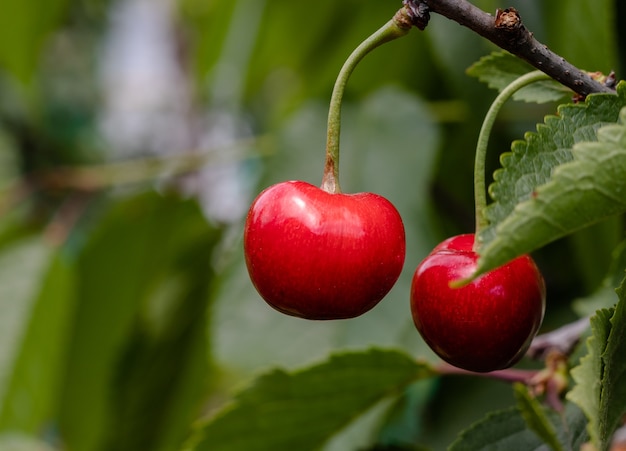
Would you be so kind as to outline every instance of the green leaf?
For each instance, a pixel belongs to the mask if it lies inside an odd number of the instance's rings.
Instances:
[[[536,398],[531,397],[526,386],[518,383],[514,387],[514,391],[517,402],[517,406],[529,429],[536,433],[539,437],[555,451],[561,451],[563,448],[558,439],[554,426],[551,424],[545,411]]]
[[[43,279],[42,285],[33,307],[16,361],[13,365],[11,377],[4,397],[0,414],[0,430],[19,431],[26,433],[37,434],[54,421],[59,391],[63,374],[70,329],[75,303],[75,291],[74,269],[66,256],[56,254],[52,260],[49,268]]]
[[[603,71],[607,73],[619,66],[618,51],[619,44],[615,19],[618,15],[616,9],[618,3],[612,0],[569,0],[565,6],[559,2],[539,2],[540,12],[546,33],[545,42],[550,44],[551,49],[560,55],[566,56],[569,61],[576,66],[592,71]],[[572,33],[572,30],[582,30],[586,33]]]
[[[503,155],[501,159],[503,167],[494,174],[495,182],[489,189],[495,201],[486,210],[491,225],[480,234],[482,242],[478,273],[495,268],[518,256],[532,251],[548,243],[607,217],[626,211],[626,125],[626,111],[622,112],[621,124],[616,126],[620,108],[625,104],[626,84],[620,83],[619,96],[605,95],[591,95],[585,105],[571,105],[559,108],[560,117],[549,117],[536,134],[527,134],[525,141],[517,141],[512,145],[513,152]]]
[[[600,431],[601,437],[606,437],[608,441],[621,422],[626,412],[626,366],[624,358],[626,354],[626,279],[617,291],[619,299],[620,299],[610,320],[610,331],[605,349],[602,355],[604,366],[600,409]]]
[[[626,351],[626,303],[625,282],[617,291],[620,299],[615,309],[602,309],[591,318],[592,334],[587,341],[587,355],[581,359],[580,365],[573,369],[571,373],[576,385],[567,395],[568,399],[576,403],[585,413],[589,420],[588,430],[591,438],[597,449],[602,450],[608,449],[612,435],[619,425],[626,411],[626,406],[623,401],[626,397],[626,365],[623,356]]]
[[[60,432],[68,448],[85,451],[100,450],[103,443],[117,450],[176,448],[187,437],[190,422],[198,415],[206,394],[208,351],[206,347],[206,309],[209,298],[208,291],[214,280],[209,264],[217,232],[209,226],[196,203],[176,197],[147,193],[117,202],[102,215],[78,256],[77,289],[78,299],[60,408]]]
[[[589,420],[588,431],[592,441],[597,444],[600,440],[599,435],[598,416],[600,405],[603,364],[601,356],[608,334],[606,326],[612,313],[610,309],[604,309],[597,312],[591,319],[592,336],[587,339],[587,355],[581,358],[579,366],[572,369],[571,375],[576,384],[572,390],[567,393],[567,399],[577,404],[585,413]]]
[[[429,451],[429,448],[418,446],[420,445],[402,444],[384,445],[378,444],[368,448],[360,448],[359,451]]]
[[[500,158],[502,167],[494,173],[494,182],[488,189],[494,201],[488,208],[487,214],[492,227],[500,222],[510,214],[518,203],[529,198],[536,187],[548,182],[555,167],[572,160],[571,150],[576,142],[597,141],[596,130],[605,124],[617,122],[621,108],[626,105],[626,83],[620,82],[617,88],[617,96],[609,94],[595,94],[588,96],[584,103],[569,104],[559,106],[557,115],[546,117],[543,124],[538,124],[536,132],[526,134],[524,139],[513,142],[511,152],[503,153]],[[490,238],[495,232],[485,233],[484,240]]]
[[[519,406],[508,409],[491,413],[461,433],[449,448],[449,451],[518,451],[545,450],[545,442],[534,432],[529,427]],[[588,438],[585,432],[586,418],[580,409],[574,404],[566,403],[564,414],[560,415],[556,414],[543,415],[542,424],[546,419],[551,424],[542,426],[552,429],[556,434],[558,442],[564,444],[566,449],[579,449]],[[526,410],[525,406],[522,410]]]
[[[181,243],[174,251],[177,258],[170,270],[172,274],[154,288],[155,296],[151,296],[151,311],[139,321],[128,344],[115,380],[115,411],[112,437],[109,442],[116,451],[133,451],[144,448],[163,451],[178,449],[190,433],[189,426],[201,412],[202,405],[207,396],[210,368],[207,357],[210,353],[207,331],[209,327],[207,309],[216,275],[212,267],[212,256],[219,234],[209,228],[199,214],[183,219],[181,210],[177,218],[184,221],[178,231],[189,239],[189,243]],[[204,238],[195,236],[189,225],[196,226],[193,221],[201,221]]]
[[[395,10],[382,3],[374,3],[367,10],[355,9],[352,4],[341,2],[318,2],[314,9],[303,3],[286,0],[275,0],[270,4],[253,0],[243,0],[228,2],[208,2],[200,0],[183,0],[178,2],[189,38],[198,81],[205,91],[208,78],[214,100],[223,101],[222,96],[230,95],[232,100],[239,102],[243,96],[251,96],[251,100],[263,96],[263,118],[268,121],[278,109],[281,114],[291,111],[302,102],[317,96],[326,99],[330,92],[338,70],[352,50],[364,39],[390,19]],[[398,40],[380,52],[374,52],[363,61],[350,82],[350,92],[363,95],[373,87],[391,83],[425,86],[435,77],[428,43],[425,39]],[[424,56],[420,65],[409,65],[402,63],[402,56],[408,51],[416,51]],[[306,31],[301,26],[301,17],[308,19]],[[235,81],[230,73],[246,74]],[[246,27],[247,33],[239,33],[242,26]]]
[[[0,260],[0,392],[3,396],[11,381],[14,363],[18,357],[26,328],[30,318],[33,305],[42,287],[40,282],[44,277],[49,265],[51,251],[40,238],[17,239],[1,245]]]
[[[543,443],[538,436],[528,429],[524,420],[517,408],[509,409],[488,414],[485,418],[476,423],[460,434],[450,447],[448,451],[475,451],[488,449],[494,451],[528,451],[538,449]]]
[[[20,80],[26,80],[30,78],[38,62],[41,50],[49,34],[58,27],[69,4],[69,0],[42,0],[38,1],[4,0],[2,6],[2,14],[0,14],[0,66],[7,70]]]
[[[577,450],[582,449],[582,446],[589,441],[589,436],[586,429],[588,422],[584,413],[576,404],[569,402],[565,402],[565,415],[552,415],[552,424],[557,428],[560,441],[566,445],[566,449]]]
[[[334,355],[327,361],[309,368],[290,373],[277,369],[257,378],[250,387],[239,393],[232,402],[199,427],[200,438],[194,449],[198,451],[208,450],[216,451],[297,449],[303,451],[317,449],[337,432],[385,398],[397,395],[409,384],[418,379],[433,376],[434,371],[424,364],[420,364],[404,353],[374,349],[365,352],[354,352]]]
[[[378,435],[378,442],[380,445],[387,444],[416,443],[423,434],[424,430],[423,419],[427,413],[431,400],[430,394],[436,389],[436,385],[440,382],[437,378],[436,379],[421,380],[408,386],[402,395],[397,399],[389,410],[383,426]]]
[[[53,447],[43,442],[25,435],[24,435],[14,433],[0,434],[0,449],[4,451],[56,451]]]
[[[598,310],[614,306],[617,300],[615,287],[619,286],[624,277],[626,266],[626,240],[624,240],[613,250],[611,260],[609,271],[598,288],[590,295],[583,298],[576,299],[573,303],[572,307],[581,317],[590,316]]]
[[[500,91],[521,76],[535,69],[524,61],[513,55],[507,52],[495,52],[482,58],[467,69],[467,74],[478,78],[481,82],[486,83],[489,87]],[[573,95],[572,91],[559,83],[555,81],[541,81],[525,87],[514,94],[513,99],[528,102],[543,103],[562,100],[564,97]]]

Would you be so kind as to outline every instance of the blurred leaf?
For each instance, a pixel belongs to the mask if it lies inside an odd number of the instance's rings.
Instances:
[[[490,42],[465,27],[459,27],[457,23],[436,14],[431,14],[429,25],[421,35],[428,40],[433,60],[432,65],[422,61],[420,52],[414,60],[420,65],[424,64],[436,75],[435,83],[428,88],[422,90],[420,85],[416,85],[423,98],[437,100],[450,100],[431,104],[441,122],[441,136],[440,151],[437,157],[437,166],[428,177],[431,181],[431,188],[428,197],[432,202],[432,208],[437,212],[438,232],[436,243],[447,237],[472,230],[475,221],[473,187],[473,150],[482,118],[494,96],[487,86],[466,75],[466,69],[482,57],[494,50]],[[492,0],[473,0],[472,3],[484,11],[493,11],[502,5]],[[499,127],[497,131],[506,138],[506,142],[510,142],[508,131],[505,127]],[[433,72],[433,67],[438,68],[437,72]]]
[[[348,189],[377,192],[391,199],[395,206],[406,216],[408,212],[416,208],[424,209],[429,202],[430,177],[436,160],[438,145],[440,141],[440,131],[425,104],[411,93],[391,86],[383,86],[358,103],[349,105],[342,126],[342,151],[341,170],[342,178]],[[405,182],[412,181],[409,195]]]
[[[417,445],[404,444],[398,445],[375,445],[371,447],[359,449],[359,451],[429,451],[429,448],[421,447]]]
[[[320,451],[344,451],[347,449],[361,450],[372,446],[372,444],[377,443],[377,436],[383,424],[385,418],[388,412],[395,401],[395,397],[387,397],[357,417],[338,433],[334,435],[319,448]]]
[[[500,451],[529,451],[534,450],[538,451],[547,449],[545,444],[536,433],[529,429],[519,408],[508,409],[491,413],[460,434],[454,443],[450,446],[449,451],[477,451],[481,450]],[[552,414],[548,416],[551,426],[556,432],[560,442],[564,444],[566,449],[579,449],[588,438],[585,429],[586,420],[584,415],[577,406],[567,402],[564,415]]]
[[[609,271],[598,289],[588,296],[584,298],[576,299],[573,303],[573,307],[577,314],[582,317],[591,315],[598,310],[614,306],[617,301],[615,287],[619,286],[624,277],[626,269],[626,241],[622,241],[614,250],[611,257],[611,263]]]
[[[4,127],[0,126],[0,189],[5,189],[20,176],[19,157],[14,139],[8,131]],[[0,196],[1,201],[4,196],[5,196],[4,191]]]
[[[545,126],[538,126],[538,134],[526,134],[526,141],[517,141],[512,145],[513,152],[504,154],[501,159],[503,167],[494,174],[495,182],[489,189],[495,201],[486,208],[490,226],[481,233],[482,244],[478,272],[488,271],[522,254],[530,252],[548,243],[609,216],[624,211],[626,204],[621,183],[626,175],[626,127],[619,125],[606,126],[597,132],[606,122],[617,122],[620,107],[625,104],[626,84],[620,83],[619,96],[605,95],[591,95],[585,105],[568,105],[559,108],[559,117],[547,117]]]
[[[386,445],[409,444],[417,442],[422,434],[424,428],[423,419],[427,413],[434,385],[438,383],[438,379],[431,379],[427,380],[421,380],[408,386],[402,395],[394,403],[388,414],[384,424],[379,434],[378,442],[380,446]]]
[[[626,406],[623,401],[626,397],[626,367],[623,356],[626,351],[626,297],[624,281],[617,291],[620,300],[615,309],[604,309],[597,312],[591,319],[592,335],[587,341],[587,355],[581,359],[579,366],[573,369],[571,373],[576,385],[567,395],[568,399],[576,403],[585,413],[589,420],[588,430],[592,440],[598,450],[605,450],[609,448],[612,435],[619,425],[626,411]]]
[[[4,393],[11,380],[14,362],[19,354],[19,347],[31,314],[31,309],[41,287],[40,282],[46,272],[49,263],[50,251],[39,237],[27,239],[15,240],[4,246],[0,255],[0,392]]]
[[[257,47],[251,64],[257,69],[251,74],[251,83],[257,87],[266,81],[266,77],[272,72],[277,76],[287,83],[284,87],[290,88],[291,83],[305,82],[308,96],[314,93],[315,85],[319,86],[319,80],[315,83],[307,83],[312,77],[321,78],[320,70],[338,72],[340,66],[333,68],[330,62],[339,59],[342,52],[344,60],[350,53],[345,53],[346,39],[355,36],[352,29],[356,21],[345,21],[342,27],[337,26],[350,8],[347,2],[340,3],[329,1],[318,1],[315,8],[311,8],[301,3],[296,4],[287,0],[266,0],[266,15],[259,31]],[[301,18],[306,16],[307,20],[304,27]],[[313,65],[317,67],[317,71],[310,71]],[[320,66],[321,56],[326,63]],[[368,22],[373,21],[373,15],[369,16]],[[381,21],[380,25],[386,22],[386,18]],[[356,38],[355,47],[360,41]],[[332,47],[328,42],[333,42]],[[359,24],[363,28],[365,24]]]
[[[199,78],[204,79],[211,66],[217,61],[225,35],[227,31],[236,2],[208,2],[200,0],[179,0],[178,7],[182,17],[185,21],[186,29],[193,41],[193,50],[195,54],[192,60],[195,64],[195,69]]]
[[[4,0],[0,17],[0,66],[7,70],[17,78],[23,81],[30,79],[38,63],[43,46],[48,35],[59,26],[63,18],[64,13],[69,5],[69,0],[42,0],[36,1]]]
[[[55,448],[39,440],[23,435],[11,433],[0,434],[0,449],[3,451],[55,451]]]
[[[250,387],[236,395],[234,401],[199,426],[200,437],[194,449],[198,451],[247,450],[258,450],[297,449],[303,451],[317,449],[332,436],[382,400],[400,393],[407,385],[416,380],[433,376],[433,370],[400,352],[372,349],[366,352],[335,354],[327,361],[309,368],[289,373],[278,369],[257,378]]]
[[[211,258],[217,232],[208,226],[197,205],[192,201],[148,193],[122,201],[112,207],[99,221],[78,258],[78,302],[61,407],[61,432],[69,448],[84,451],[98,450],[103,444],[118,450],[137,449],[136,440],[142,440],[140,448],[156,449],[184,439],[191,419],[197,415],[206,381],[205,316],[208,299],[207,290],[214,280],[206,262]]]
[[[581,292],[586,294],[595,291],[603,282],[606,276],[610,273],[612,261],[611,256],[623,240],[626,224],[624,215],[614,215],[608,218],[604,218],[569,235],[563,244],[570,248],[572,253],[572,264],[576,273],[575,277],[579,280],[579,292],[573,291],[575,297]],[[611,285],[611,291],[621,282],[621,276],[617,282]],[[547,249],[543,254],[550,253]]]
[[[11,378],[4,396],[0,417],[0,430],[19,431],[36,435],[54,423],[60,385],[62,379],[71,323],[75,306],[74,279],[74,269],[63,255],[58,254],[52,259],[49,269],[42,279],[40,291],[34,302],[17,358],[13,365]]]
[[[316,2],[315,9],[304,3],[285,0],[241,0],[234,2],[205,2],[198,0],[184,0],[181,6],[190,32],[200,86],[205,89],[207,77],[211,80],[211,93],[220,100],[232,95],[229,100],[252,103],[261,122],[271,123],[277,117],[284,121],[284,114],[300,106],[302,102],[313,97],[328,98],[339,69],[352,50],[362,41],[388,21],[400,6],[387,3],[371,3],[364,9],[358,0],[339,2],[324,0]],[[433,69],[428,43],[418,32],[411,37],[386,45],[384,51],[374,52],[360,64],[348,86],[349,95],[364,95],[374,86],[392,82],[422,89],[430,93],[430,86],[440,86],[437,74]],[[406,53],[420,55],[420,64],[407,64]]]
[[[479,92],[471,87],[476,85],[475,81],[466,76],[465,70],[486,53],[494,50],[490,42],[465,27],[459,28],[458,23],[436,14],[431,14],[429,25],[424,32],[424,36],[429,39],[435,66],[439,66],[442,74],[436,87],[439,91],[443,85],[442,78],[446,79],[446,88],[453,88],[456,97],[460,91],[465,100],[471,101],[470,105],[474,106],[474,101],[479,99],[473,96]],[[482,9],[495,6],[492,0],[477,0],[472,3]]]
[[[134,330],[115,381],[116,404],[111,445],[116,451],[146,449],[166,451],[179,448],[189,432],[190,425],[200,413],[207,395],[210,367],[206,357],[210,355],[208,344],[208,318],[207,309],[215,279],[211,258],[219,235],[208,227],[200,215],[183,216],[190,212],[179,211],[177,216],[180,226],[175,233],[180,233],[188,242],[178,244],[179,249],[173,249],[175,261],[170,263],[172,274],[154,289],[155,295],[152,300],[152,318],[144,318]],[[204,237],[196,236],[204,228]]]
[[[513,55],[507,52],[495,52],[482,58],[467,69],[467,74],[474,77],[478,78],[481,82],[486,83],[489,87],[500,91],[521,76],[535,69],[524,61]],[[541,81],[525,87],[514,94],[513,99],[528,102],[543,103],[561,100],[567,96],[571,97],[574,93],[569,89],[555,81]]]
[[[526,423],[527,427],[537,434],[541,438],[543,442],[549,445],[552,450],[557,451],[564,450],[557,437],[555,428],[550,422],[544,409],[536,398],[530,396],[528,389],[525,385],[518,383],[513,386],[517,402],[517,406]]]
[[[618,63],[617,56],[616,17],[616,2],[612,0],[570,0],[565,4],[558,2],[539,2],[543,10],[543,18],[547,35],[546,42],[556,52],[578,67],[591,71],[602,71],[606,73],[611,70],[616,69]],[[572,30],[585,30],[580,33],[573,33]]]
[[[517,407],[506,410],[492,413],[463,432],[450,447],[449,451],[475,451],[488,449],[494,451],[527,451],[539,449],[543,444],[539,437],[526,427],[526,424]]]
[[[588,443],[589,437],[586,429],[587,423],[587,419],[583,411],[575,403],[565,402],[565,414],[558,415],[556,414],[550,416],[552,423],[557,430],[560,441],[565,445],[566,449],[577,450],[582,449],[583,444]]]

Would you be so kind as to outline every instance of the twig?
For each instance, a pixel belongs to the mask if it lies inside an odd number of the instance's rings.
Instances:
[[[0,217],[39,191],[75,191],[88,193],[116,186],[153,181],[157,179],[178,177],[199,170],[207,163],[216,164],[269,155],[269,137],[257,137],[238,141],[229,146],[198,151],[193,151],[172,155],[146,157],[96,165],[55,167],[26,175],[0,190]],[[242,147],[254,146],[256,151],[250,152]]]
[[[31,174],[30,181],[39,188],[48,189],[72,189],[80,191],[94,191],[113,186],[145,182],[165,177],[174,177],[190,173],[198,170],[208,163],[216,164],[226,162],[231,162],[252,157],[266,155],[267,151],[257,149],[253,153],[243,147],[250,146],[262,146],[267,144],[267,137],[256,137],[248,140],[240,140],[227,147],[162,156],[146,157],[97,165],[65,167],[58,167],[39,173]]]
[[[481,10],[466,0],[405,0],[404,2],[416,15],[414,24],[423,30],[428,19],[428,12],[437,13],[466,27],[500,47],[519,57],[557,81],[568,87],[581,96],[585,96],[592,93],[614,93],[612,88],[595,80],[586,72],[574,66],[535,39],[532,33],[523,24],[519,14],[513,7],[497,11],[495,17]]]
[[[44,230],[44,236],[50,244],[61,246],[66,240],[72,229],[80,219],[92,198],[92,194],[79,192],[72,195],[59,207],[51,221]]]
[[[589,318],[586,317],[565,325],[552,331],[535,337],[526,354],[533,359],[544,359],[551,351],[556,351],[564,355],[569,355],[580,340],[581,336],[589,326]]]
[[[567,369],[567,358],[556,351],[552,351],[546,358],[546,368],[539,370],[509,368],[485,373],[477,373],[458,368],[444,362],[435,367],[438,374],[443,375],[461,375],[479,377],[493,379],[509,383],[521,383],[527,386],[531,391],[534,396],[544,395],[545,403],[556,411],[562,411],[563,407],[561,399],[561,395],[566,389],[568,384]]]

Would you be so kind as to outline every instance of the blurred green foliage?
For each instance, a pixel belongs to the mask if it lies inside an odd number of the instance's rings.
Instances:
[[[229,402],[234,387],[277,365],[291,369],[323,359],[333,351],[388,347],[436,362],[413,327],[407,303],[412,270],[437,242],[450,235],[473,230],[473,154],[480,123],[495,93],[464,73],[468,67],[495,47],[457,24],[435,15],[425,32],[415,31],[366,57],[349,82],[343,113],[341,175],[345,191],[376,191],[392,201],[403,216],[407,232],[407,263],[397,286],[376,309],[355,320],[315,324],[277,314],[262,302],[248,280],[240,248],[245,205],[266,185],[288,179],[321,180],[327,107],[335,77],[350,51],[391,17],[402,3],[322,0],[314,4],[281,0],[55,0],[41,1],[5,0],[0,18],[0,386],[0,449],[92,451],[113,450],[179,450],[190,439],[193,421]],[[364,431],[379,430],[383,446],[408,440],[432,449],[444,449],[459,431],[492,410],[515,404],[509,387],[478,380],[445,378],[410,385],[387,417],[382,407],[352,424],[326,444],[327,451],[364,448]],[[516,6],[529,29],[551,48],[585,70],[624,70],[626,17],[619,0],[512,1],[476,0],[474,4],[491,13],[498,7]],[[152,127],[148,140],[137,134],[135,151],[121,153],[114,143],[125,127],[107,133],[102,124],[113,99],[163,93],[123,81],[106,86],[103,81],[104,58],[124,75],[125,64],[133,68],[166,44],[158,39],[136,49],[131,60],[115,59],[115,51],[134,49],[135,41],[122,41],[110,50],[123,14],[133,12],[132,24],[163,10],[150,26],[161,26],[171,50],[170,67],[142,74],[150,82],[173,72],[181,74],[165,91],[180,92],[187,102],[164,121],[179,128]],[[570,303],[594,291],[609,269],[611,253],[624,234],[620,217],[544,247],[536,256],[548,283],[547,331],[576,317]],[[135,184],[101,183],[79,191],[62,168],[147,156],[185,158],[196,150],[208,156],[197,174],[146,178]],[[498,156],[555,109],[555,105],[512,104],[506,106],[492,137],[488,166],[490,173],[499,166]],[[188,134],[187,149],[155,150],[149,145],[179,133]],[[226,220],[214,214],[209,199],[215,194],[240,213]],[[232,186],[210,175],[229,167]],[[140,110],[130,113],[130,122],[142,118]],[[239,152],[216,151],[226,143]]]

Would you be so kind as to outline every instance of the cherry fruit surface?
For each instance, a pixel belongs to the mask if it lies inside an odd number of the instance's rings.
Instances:
[[[405,260],[405,234],[402,220],[394,206],[382,196],[370,193],[345,194],[331,193],[303,181],[289,181],[276,184],[263,191],[251,205],[244,228],[244,252],[249,275],[255,287],[264,300],[275,309],[292,316],[317,320],[350,318],[358,316],[373,308],[390,290],[400,275]]]
[[[545,309],[545,285],[542,275],[530,256],[525,255],[477,278],[468,284],[454,289],[449,283],[468,278],[474,273],[479,255],[474,250],[474,233],[453,237],[439,244],[420,264],[414,273],[411,290],[411,309],[415,326],[431,349],[444,360],[457,367],[476,372],[487,372],[510,367],[522,358],[541,325]]]

